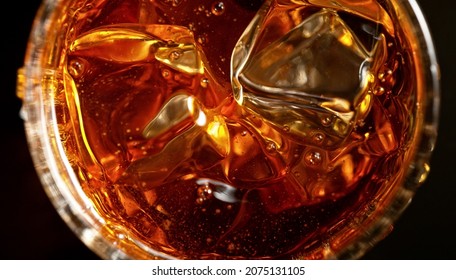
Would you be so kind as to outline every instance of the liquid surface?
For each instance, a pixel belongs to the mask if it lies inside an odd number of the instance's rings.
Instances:
[[[325,258],[320,248],[330,252],[339,250],[362,229],[358,226],[377,211],[382,212],[382,199],[395,188],[402,175],[401,167],[414,130],[413,116],[416,102],[412,66],[405,42],[386,9],[375,1],[363,1],[362,5],[343,0],[276,1],[192,1],[178,0],[134,1],[99,1],[74,1],[64,59],[65,67],[56,106],[61,134],[69,159],[97,210],[113,227],[127,228],[128,235],[153,249],[177,258]]]

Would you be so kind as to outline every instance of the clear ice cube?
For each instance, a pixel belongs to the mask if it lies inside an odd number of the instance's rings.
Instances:
[[[327,136],[324,144],[325,148],[334,148],[340,145],[350,133],[357,120],[367,114],[371,98],[368,88],[372,62],[376,52],[384,44],[379,44],[383,37],[375,33],[376,29],[363,27],[359,29],[365,34],[356,34],[334,9],[325,8],[307,17],[298,17],[301,6],[295,5],[284,11],[274,5],[269,6],[267,2],[258,13],[239,40],[233,52],[231,64],[231,75],[234,94],[238,103],[269,121],[272,125],[289,132],[291,137],[304,144],[315,144],[313,140],[316,133],[323,133]],[[358,36],[369,37],[371,44],[367,45]],[[270,36],[272,28],[276,34],[274,38]]]
[[[147,26],[136,24],[119,24],[100,28],[93,31],[78,38],[70,47],[70,51],[78,55],[83,56],[87,54],[90,56],[95,56],[99,59],[121,63],[131,63],[144,61],[152,57],[164,64],[178,71],[192,75],[205,73],[202,63],[192,32],[188,29],[180,26],[153,24]]]

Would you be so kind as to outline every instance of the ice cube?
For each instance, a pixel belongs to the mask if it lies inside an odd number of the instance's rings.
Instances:
[[[346,139],[358,119],[363,117],[369,110],[371,97],[368,88],[372,61],[383,37],[376,34],[363,34],[371,37],[373,43],[366,47],[351,28],[343,20],[336,10],[325,8],[299,21],[291,15],[296,14],[301,7],[296,5],[284,10],[276,7],[272,8],[266,3],[253,20],[239,40],[233,52],[231,74],[234,94],[238,103],[269,121],[273,125],[288,132],[292,138],[305,144],[315,144],[315,133],[324,133],[326,141],[318,143],[326,148],[335,148]],[[269,33],[275,33],[273,37]]]
[[[142,133],[145,138],[150,139],[157,138],[159,142],[166,143],[158,152],[151,154],[145,154],[131,163],[121,180],[125,183],[129,183],[137,179],[157,183],[169,178],[177,169],[195,165],[202,167],[206,165],[214,165],[230,153],[229,130],[224,118],[218,113],[206,108],[192,95],[179,91],[164,104],[159,112],[145,127]]]
[[[182,123],[187,119],[193,119],[191,122],[203,127],[206,123],[206,116],[198,104],[198,103],[194,97],[181,92],[175,95],[162,106],[159,112],[146,126],[143,131],[143,136],[146,138],[151,138],[156,137],[165,132],[171,130],[176,126],[184,126]]]
[[[204,73],[203,64],[192,33],[189,29],[179,26],[153,24],[144,26],[137,24],[118,24],[96,29],[89,33],[85,34],[80,37],[70,46],[70,50],[74,55],[83,56],[95,56],[99,59],[121,63],[143,62],[152,57],[164,64],[176,70],[191,75]]]
[[[337,9],[342,9],[347,12],[354,14],[369,20],[376,23],[383,25],[390,35],[394,36],[395,32],[393,22],[386,10],[380,5],[379,1],[375,0],[368,0],[358,1],[362,3],[357,3],[351,0],[294,0],[295,3],[299,3],[304,5],[309,4],[317,7]]]

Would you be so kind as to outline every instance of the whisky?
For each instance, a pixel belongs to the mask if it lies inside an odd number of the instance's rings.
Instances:
[[[149,1],[127,0],[74,0],[63,19],[66,32],[61,51],[61,74],[57,76],[55,107],[60,136],[68,159],[85,193],[108,227],[114,228],[135,242],[171,258],[188,259],[282,259],[297,258],[316,259],[332,257],[362,235],[370,223],[382,215],[404,177],[404,168],[410,163],[419,130],[420,121],[418,105],[422,99],[416,85],[417,77],[408,34],[398,25],[392,4],[371,0],[358,4],[352,1],[300,0],[247,1],[231,0],[215,1],[163,0]]]

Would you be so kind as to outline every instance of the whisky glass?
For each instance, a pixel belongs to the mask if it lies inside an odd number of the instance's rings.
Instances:
[[[43,186],[58,213],[84,244],[103,259],[358,259],[388,234],[430,171],[429,162],[437,135],[439,103],[439,70],[431,35],[417,2],[413,0],[360,1],[340,0],[168,1],[44,0],[37,14],[29,39],[24,65],[18,72],[18,94],[23,103],[21,112],[32,157]]]

